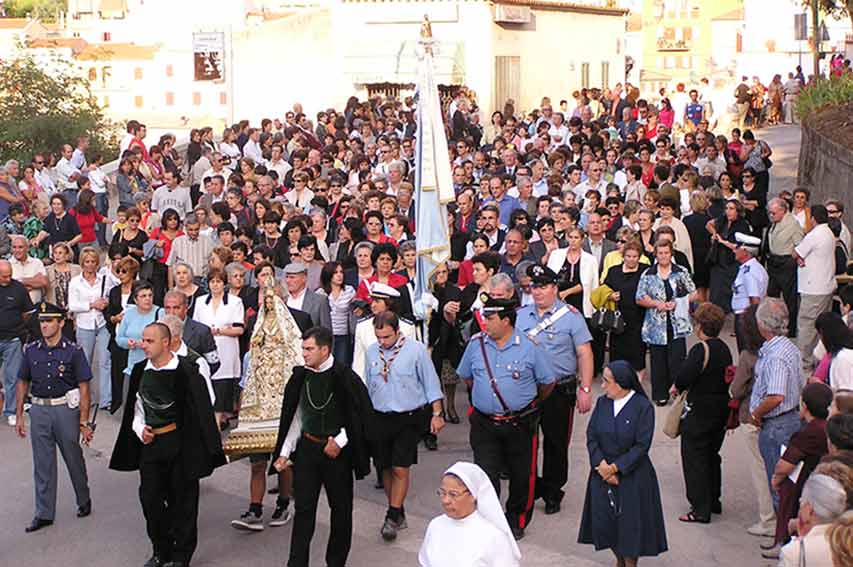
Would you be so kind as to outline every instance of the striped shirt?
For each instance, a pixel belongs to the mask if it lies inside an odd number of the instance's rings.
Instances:
[[[336,299],[330,296],[327,297],[330,307],[332,329],[334,336],[350,335],[349,319],[351,311],[350,305],[355,296],[355,290],[350,286],[345,286]],[[326,295],[324,290],[318,288],[317,293],[320,295]]]
[[[188,235],[182,235],[175,238],[172,243],[170,254],[166,263],[169,266],[173,266],[177,263],[182,262],[189,264],[191,267],[195,276],[204,276],[207,271],[207,264],[209,256],[215,247],[215,243],[209,236],[201,235],[195,240],[191,240]]]
[[[781,403],[763,416],[765,418],[775,417],[798,407],[803,383],[801,371],[801,354],[796,345],[785,336],[777,336],[765,343],[759,350],[755,370],[755,380],[752,391],[749,408],[752,413],[762,402],[766,397],[780,395],[785,397]]]

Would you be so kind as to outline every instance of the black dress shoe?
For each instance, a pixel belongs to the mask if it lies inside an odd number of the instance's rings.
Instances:
[[[144,564],[143,567],[165,567],[166,564],[156,555],[152,555]]]
[[[82,506],[78,507],[77,513],[77,517],[80,518],[86,517],[90,515],[92,510],[91,498],[87,503]]]
[[[438,447],[437,438],[433,436],[428,436],[424,438],[424,444],[428,451],[437,451]]]
[[[711,510],[712,514],[716,514],[718,515],[722,514],[722,505],[720,501],[716,501],[718,502],[713,503],[711,507]]]
[[[188,567],[189,563],[185,561],[174,561],[164,564],[164,567]]]
[[[545,501],[545,508],[544,513],[547,515],[552,515],[558,513],[561,509],[561,505],[560,501]]]
[[[53,524],[53,520],[48,520],[35,517],[32,521],[30,525],[25,528],[25,533],[31,533],[39,530],[45,527],[51,526]]]
[[[511,531],[515,540],[518,541],[524,538],[525,532],[523,528],[515,527],[511,527]]]
[[[459,424],[462,422],[461,421],[458,415],[449,415],[447,421],[452,424]]]

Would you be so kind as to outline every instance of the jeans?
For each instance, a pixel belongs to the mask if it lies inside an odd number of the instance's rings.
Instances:
[[[98,390],[98,404],[101,409],[109,407],[112,399],[111,386],[111,360],[108,348],[110,337],[107,326],[103,325],[98,329],[77,329],[77,342],[83,350],[90,367],[93,367],[95,357],[97,356],[98,362],[97,374],[92,377],[97,378]]]
[[[6,416],[16,415],[16,384],[18,380],[23,359],[22,345],[20,339],[16,338],[9,340],[0,340],[0,364],[3,364],[3,384],[5,391],[5,396],[3,413]]]
[[[799,412],[795,409],[783,414],[763,421],[758,438],[758,445],[764,464],[769,488],[775,467],[781,456],[781,446],[788,444],[792,435],[800,429],[801,423]],[[778,508],[779,502],[779,495],[770,488],[774,508]]]
[[[76,207],[78,199],[79,189],[66,189],[61,192],[66,199],[66,210]]]
[[[108,199],[108,195],[105,191],[104,193],[99,193],[95,195],[95,208],[100,214],[106,217],[108,214],[109,203]],[[106,233],[106,225],[101,223],[97,223],[95,229],[98,244],[103,248],[107,246]]]
[[[352,335],[334,335],[333,340],[333,355],[335,360],[340,362],[346,366],[350,366],[352,363],[353,352]]]

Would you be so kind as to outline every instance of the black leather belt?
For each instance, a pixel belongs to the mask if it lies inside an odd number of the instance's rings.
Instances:
[[[556,380],[556,385],[561,385],[573,383],[577,383],[577,375],[572,374],[561,377]]]
[[[475,408],[475,411],[483,417],[495,423],[511,423],[533,415],[539,411],[537,402],[534,400],[533,402],[524,408],[518,411],[505,413],[506,414],[487,414]]]

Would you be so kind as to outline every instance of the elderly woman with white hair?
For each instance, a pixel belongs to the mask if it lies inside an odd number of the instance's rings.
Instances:
[[[797,522],[797,537],[782,548],[779,567],[798,567],[804,565],[811,567],[833,567],[833,563],[827,533],[832,525],[846,510],[847,499],[844,487],[838,480],[823,474],[814,474],[805,482],[800,500],[800,507]]]
[[[418,555],[419,567],[516,567],[520,565],[521,553],[513,536],[494,488],[486,473],[476,464],[464,462],[458,462],[445,471],[438,493],[445,514],[433,519],[430,523]]]

